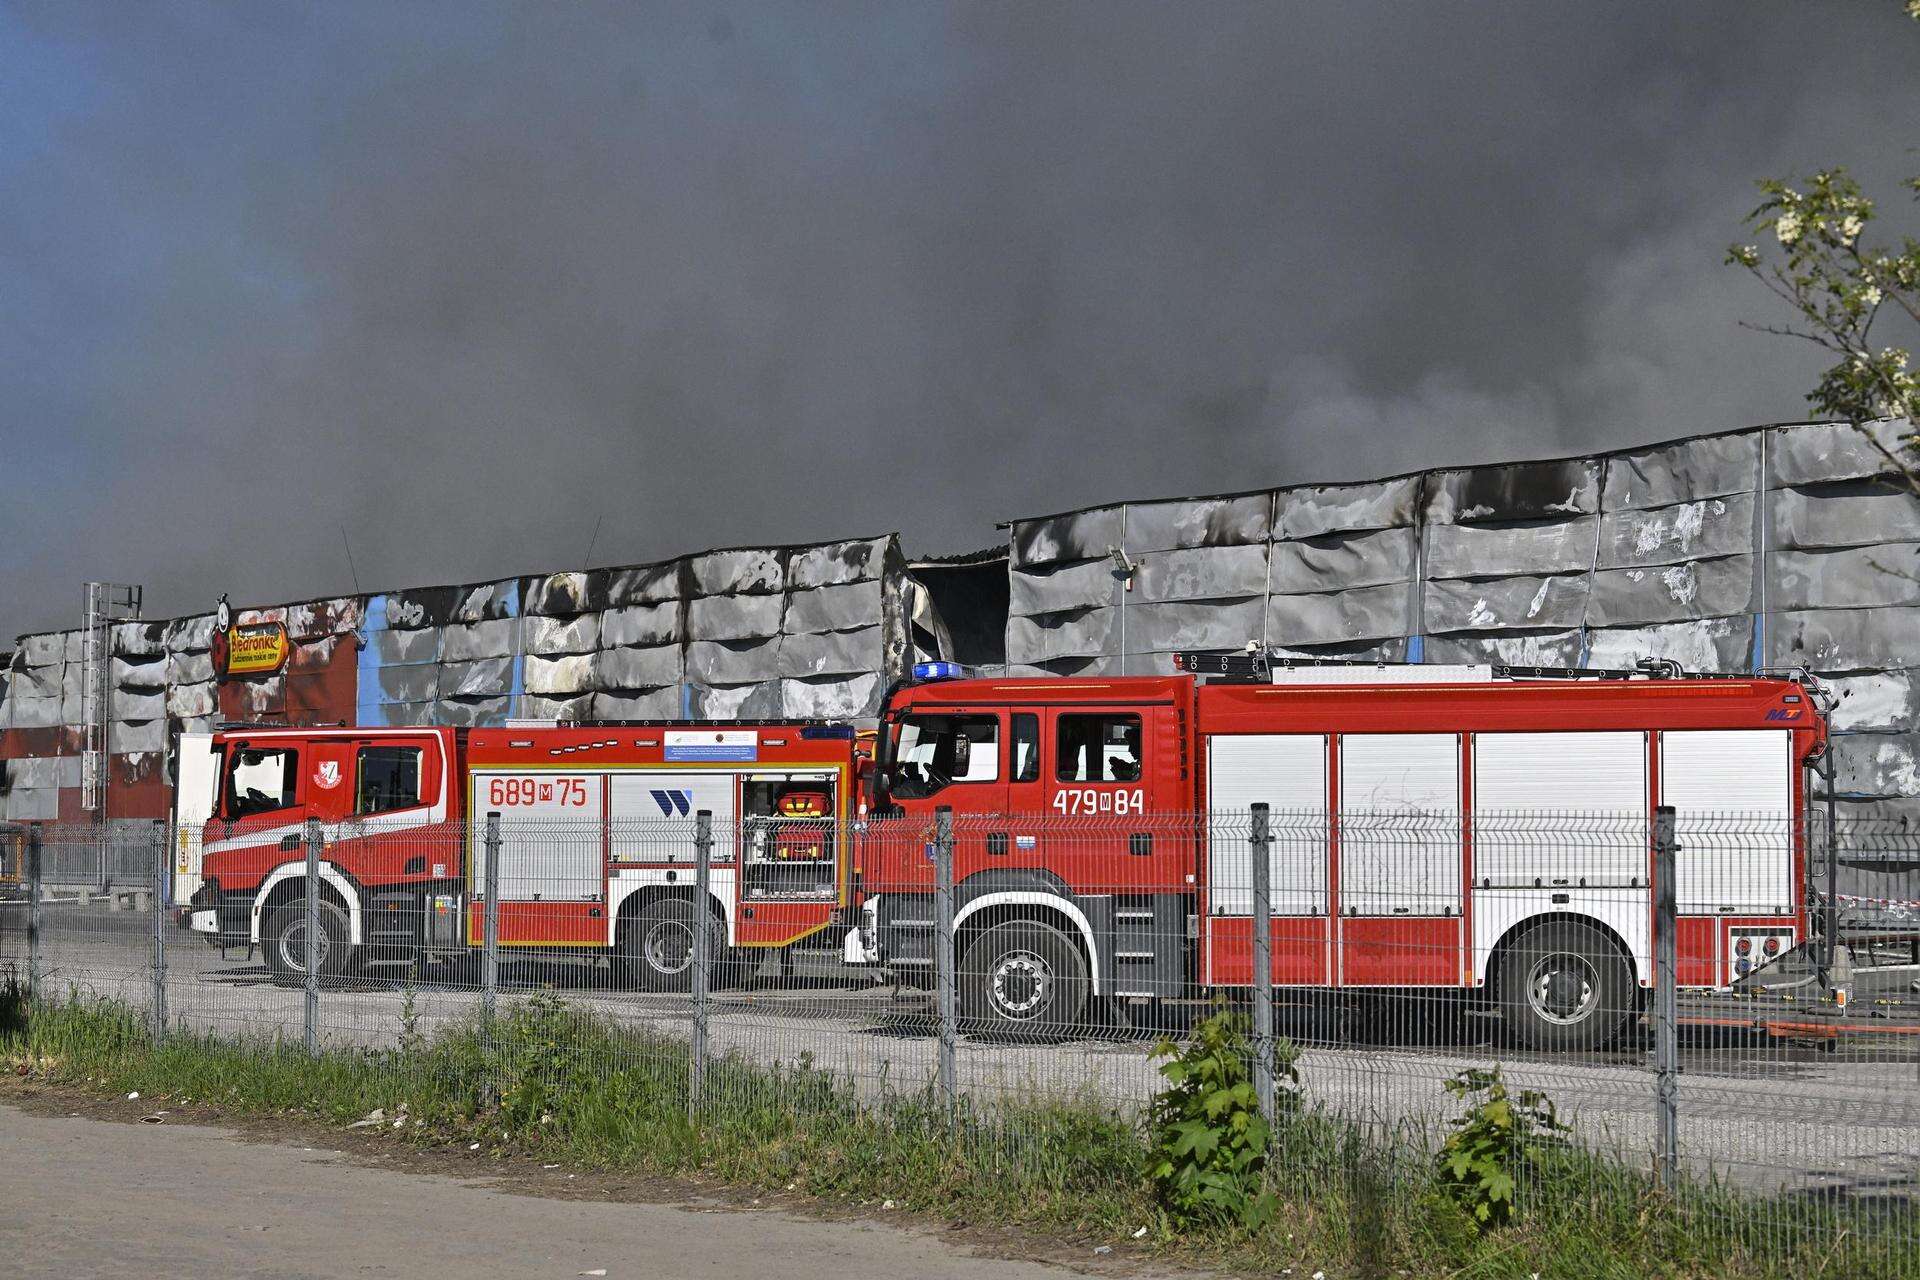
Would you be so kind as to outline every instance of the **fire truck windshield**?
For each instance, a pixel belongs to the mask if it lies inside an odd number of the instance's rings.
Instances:
[[[888,773],[888,793],[900,799],[924,799],[950,785],[996,781],[999,776],[999,720],[993,715],[911,715],[898,725]]]

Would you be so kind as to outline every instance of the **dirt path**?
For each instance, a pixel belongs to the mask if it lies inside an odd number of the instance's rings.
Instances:
[[[382,1145],[361,1153],[303,1144],[295,1130],[277,1135],[176,1121],[138,1124],[139,1104],[127,1104],[127,1122],[65,1113],[84,1107],[75,1097],[9,1086],[0,1093],[0,1272],[19,1277],[416,1277],[711,1277],[776,1274],[783,1280],[840,1280],[852,1276],[1059,1278],[1071,1273],[1051,1265],[982,1257],[932,1233],[871,1220],[830,1221],[689,1194],[664,1185],[650,1189],[673,1203],[638,1203],[608,1198],[634,1187],[535,1166],[553,1184],[522,1195],[499,1188],[480,1166],[469,1177],[422,1171],[422,1162]],[[84,1110],[112,1114],[99,1103]]]

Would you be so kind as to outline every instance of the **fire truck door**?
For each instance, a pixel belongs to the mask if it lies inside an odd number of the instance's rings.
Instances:
[[[309,815],[303,804],[310,794],[310,741],[264,738],[253,741],[242,739],[233,742],[226,753],[221,780],[220,820],[209,842],[221,848],[255,847],[271,843],[290,851],[300,848],[301,825]]]
[[[1148,744],[1159,708],[1131,706],[1123,708],[1049,707],[1044,730],[1052,751],[1044,775],[1053,833],[1049,838],[1051,862],[1062,867],[1070,882],[1083,892],[1128,894],[1183,888],[1192,855],[1180,853],[1184,843],[1174,831],[1156,830],[1150,800],[1152,778],[1167,763]]]
[[[334,828],[352,813],[354,782],[354,759],[353,744],[346,740],[319,738],[310,743],[311,760],[307,767],[308,813]]]
[[[1007,818],[1008,777],[1007,714],[998,710],[928,708],[905,717],[900,725],[893,758],[890,793],[905,815],[924,817],[926,838],[931,841],[935,809],[949,805],[954,813],[956,881],[986,866],[1003,864],[1011,847]]]

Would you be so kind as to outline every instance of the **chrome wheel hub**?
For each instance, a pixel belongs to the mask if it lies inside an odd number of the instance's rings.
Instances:
[[[280,945],[282,960],[286,968],[305,973],[308,967],[308,927],[304,917],[282,933]],[[317,969],[324,969],[330,949],[330,939],[325,928],[321,927],[316,933],[314,939],[314,960]]]
[[[692,961],[693,939],[692,932],[685,924],[675,921],[664,921],[655,924],[649,931],[643,945],[646,960],[650,967],[661,973],[677,973],[687,968]]]
[[[1571,1025],[1581,1022],[1594,1013],[1598,997],[1597,973],[1586,957],[1574,953],[1554,952],[1537,957],[1528,973],[1527,996],[1533,1012],[1545,1021],[1558,1025]]]
[[[1016,1019],[1030,1018],[1050,1003],[1053,975],[1045,960],[1031,951],[1020,950],[1006,953],[999,958],[991,974],[990,988],[994,1005],[1005,1016]]]

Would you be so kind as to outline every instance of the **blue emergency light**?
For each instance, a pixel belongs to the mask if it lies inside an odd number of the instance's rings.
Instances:
[[[914,680],[927,681],[963,678],[965,670],[960,663],[949,661],[918,662],[911,668]]]

